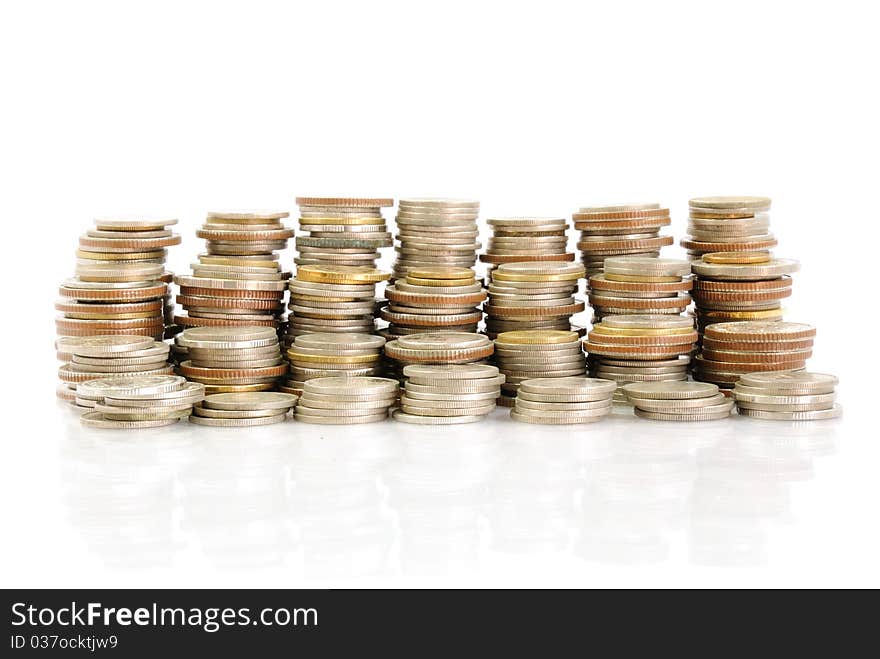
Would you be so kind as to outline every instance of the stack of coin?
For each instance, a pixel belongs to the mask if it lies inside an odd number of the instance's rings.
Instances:
[[[603,273],[589,277],[589,300],[594,312],[594,323],[609,315],[654,314],[668,314],[677,315],[683,313],[692,300],[688,292],[692,287],[690,262],[680,260],[627,256],[605,258]]]
[[[391,234],[386,227],[381,208],[393,206],[393,199],[389,198],[300,197],[296,197],[300,213],[299,222],[301,230],[309,232],[306,236],[296,237],[296,246],[299,253],[295,261],[296,265],[310,265],[321,264],[328,265],[375,266],[380,254],[379,249],[393,245]]]
[[[486,336],[474,333],[454,332],[433,332],[402,336],[385,344],[384,350],[390,375],[402,381],[404,367],[410,364],[436,365],[455,364],[483,363],[493,354],[494,345]]]
[[[305,382],[302,395],[298,400],[295,411],[296,420],[311,423],[332,425],[369,423],[383,420],[388,418],[389,409],[396,403],[400,387],[396,380],[378,377],[327,377],[311,379]]]
[[[802,371],[798,372],[760,372],[743,374],[732,390],[739,414],[756,418],[772,420],[806,421],[827,419],[839,417],[842,413],[842,408],[836,401],[835,388],[839,379],[833,375]]]
[[[55,341],[59,359],[66,361],[57,372],[62,383],[57,392],[59,398],[73,403],[77,384],[91,380],[116,376],[144,376],[173,374],[173,366],[168,362],[169,346],[150,337],[135,335],[101,335],[89,337],[63,337]]]
[[[621,386],[631,382],[666,381],[686,381],[690,354],[694,349],[698,336],[689,317],[669,315],[610,315],[593,327],[584,343],[591,375],[615,381]],[[620,392],[615,395],[618,402],[626,402],[625,396]]]
[[[480,201],[457,199],[412,198],[400,200],[396,220],[399,245],[395,247],[398,256],[393,270],[395,280],[405,278],[410,268],[446,266],[472,268],[476,261],[476,253],[479,248],[477,220]]]
[[[532,217],[511,217],[509,218],[491,218],[486,221],[493,231],[485,254],[480,255],[480,261],[489,264],[490,270],[500,264],[516,262],[555,261],[575,261],[575,254],[567,251],[568,239],[566,232],[568,228],[568,221],[564,218]]]
[[[616,383],[608,380],[575,376],[559,378],[539,378],[524,380],[521,384],[515,403],[510,415],[513,420],[529,423],[553,425],[587,423],[598,421],[610,414],[612,410],[612,397],[616,389]]]
[[[204,398],[205,390],[201,384],[186,382],[182,377],[171,375],[138,376],[126,375],[94,380],[80,384],[77,391],[77,405],[93,408],[81,416],[81,422],[88,427],[111,429],[135,429],[171,425],[192,413],[193,405]]]
[[[583,376],[586,371],[586,360],[581,348],[580,339],[577,333],[563,330],[520,330],[500,333],[495,340],[495,362],[506,380],[502,388],[503,394],[500,400],[504,406],[512,406],[520,384],[525,380],[540,378],[563,378],[573,376]]]
[[[679,242],[693,260],[705,254],[716,252],[735,252],[767,250],[777,245],[777,241],[769,231],[769,211],[771,200],[765,197],[748,197],[723,196],[694,198],[689,201],[688,235]]]
[[[705,421],[723,419],[729,416],[733,407],[733,402],[720,392],[715,384],[700,382],[634,382],[623,386],[622,391],[630,404],[634,406],[635,415],[643,418],[666,421]]]
[[[486,298],[486,292],[476,280],[472,269],[444,267],[428,268],[410,268],[405,280],[400,280],[386,288],[385,294],[390,304],[381,310],[381,317],[390,324],[383,334],[388,338],[417,333],[444,331],[476,332],[483,313],[478,307]]]
[[[289,274],[283,271],[279,263],[277,252],[286,248],[288,239],[294,235],[293,230],[285,227],[281,220],[290,214],[284,211],[213,211],[208,213],[205,224],[197,231],[197,236],[206,240],[207,252],[198,256],[198,263],[192,263],[192,276],[177,276],[174,281],[181,287],[177,300],[188,314],[175,316],[176,323],[182,327],[263,325],[278,328],[283,308],[283,296]]]
[[[389,278],[390,274],[368,266],[354,266],[304,265],[297,268],[296,277],[289,282],[290,294],[289,307],[290,311],[286,343],[290,347],[295,337],[306,334],[320,332],[361,333],[373,333],[375,329],[374,315],[376,304],[376,284]]]
[[[400,399],[400,407],[393,415],[396,420],[423,425],[445,425],[469,423],[481,420],[495,408],[495,401],[500,395],[500,387],[505,379],[496,366],[475,364],[459,365],[409,365],[404,368],[403,373],[406,378],[405,387]]]
[[[300,335],[294,338],[293,344],[287,349],[287,356],[290,366],[289,376],[280,390],[301,395],[305,381],[321,377],[340,377],[371,376],[381,374],[382,351],[385,341],[384,337],[363,333],[345,333],[326,332]]]
[[[490,273],[491,279],[488,289],[489,299],[483,309],[487,313],[486,332],[492,338],[500,333],[510,331],[540,329],[571,330],[571,316],[584,310],[585,303],[575,298],[579,280],[585,276],[583,265],[574,263],[533,262],[529,263],[506,263],[500,265]]]
[[[578,247],[582,253],[582,260],[587,272],[591,276],[602,272],[604,260],[609,256],[638,255],[659,257],[661,248],[673,244],[672,236],[661,236],[659,232],[661,227],[671,224],[669,210],[656,203],[646,204],[628,204],[609,206],[582,207],[573,216],[576,228],[582,232]]]
[[[160,280],[142,281],[91,281],[76,277],[64,281],[59,288],[60,299],[56,304],[56,308],[64,317],[56,320],[57,334],[62,337],[81,337],[103,335],[140,335],[157,340],[162,340],[165,329],[163,303],[168,294],[168,284]]]
[[[743,321],[707,325],[703,336],[702,351],[695,359],[694,378],[700,381],[713,382],[723,388],[731,388],[744,374],[757,372],[803,370],[807,359],[811,356],[813,342],[816,332],[815,328],[807,324],[784,322]]]
[[[229,327],[202,327],[188,328],[175,338],[177,345],[185,349],[187,359],[179,363],[178,372],[189,380],[203,383],[208,394],[232,392],[247,392],[271,390],[287,370],[287,365],[283,362],[276,332],[272,327],[250,326]]]
[[[244,427],[268,425],[284,421],[288,412],[294,407],[297,401],[297,396],[285,392],[256,392],[220,393],[206,396],[202,402],[194,406],[193,413],[189,418],[190,422],[200,425],[219,427]]]
[[[695,303],[694,312],[700,332],[707,324],[751,320],[776,321],[782,319],[783,313],[781,301],[791,295],[792,281],[790,275],[799,269],[799,262],[786,259],[775,259],[765,252],[712,252],[692,262],[692,269],[696,276],[692,295]]]

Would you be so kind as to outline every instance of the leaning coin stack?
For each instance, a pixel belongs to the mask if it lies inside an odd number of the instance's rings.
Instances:
[[[295,420],[310,423],[332,425],[370,423],[387,419],[390,408],[396,403],[399,391],[399,383],[395,380],[377,377],[328,377],[309,380],[304,384],[303,393],[297,403],[295,410]]]
[[[571,330],[571,316],[585,310],[585,303],[575,298],[579,280],[585,276],[583,265],[574,263],[532,262],[528,263],[506,263],[500,265],[489,274],[491,279],[488,289],[489,298],[483,309],[487,313],[486,330],[488,336],[494,337],[503,332],[534,329]]]
[[[511,418],[517,421],[529,423],[553,425],[587,423],[598,421],[612,413],[612,398],[616,389],[616,383],[607,380],[575,376],[560,378],[536,378],[523,381],[510,414]]]
[[[192,413],[193,406],[206,396],[202,384],[186,382],[182,377],[171,375],[137,376],[127,375],[94,380],[80,384],[77,391],[77,405],[93,408],[81,416],[81,423],[88,427],[111,429],[137,429],[171,425]]]
[[[687,379],[687,368],[698,337],[690,318],[671,315],[610,315],[593,327],[584,343],[592,376],[616,381],[621,386],[631,382],[666,381],[682,381]],[[626,402],[625,396],[619,391],[614,398],[620,402]]]
[[[403,381],[403,369],[410,364],[438,365],[455,364],[484,363],[494,352],[494,345],[486,336],[474,333],[454,332],[432,332],[402,336],[387,342],[384,348],[389,375]]]
[[[729,416],[733,407],[733,401],[720,392],[715,384],[701,382],[634,382],[623,386],[622,390],[629,403],[633,405],[636,416],[654,420],[691,422],[723,419]]]
[[[318,264],[352,266],[375,266],[380,255],[379,248],[392,246],[393,242],[382,215],[382,208],[393,206],[392,198],[304,197],[296,197],[299,208],[299,223],[302,230],[310,233],[296,238],[296,246],[299,253],[295,260],[295,265],[313,265]]]
[[[594,312],[594,323],[608,315],[655,314],[667,314],[678,315],[684,312],[692,300],[688,292],[692,287],[690,262],[680,260],[628,256],[605,258],[603,273],[589,277],[589,300]]]
[[[264,391],[260,392],[221,393],[206,396],[202,402],[194,406],[193,413],[189,418],[190,422],[200,425],[219,427],[247,427],[268,425],[284,421],[288,413],[296,404],[297,396],[286,393]]]
[[[502,388],[501,404],[508,407],[512,406],[520,384],[525,380],[539,378],[563,378],[573,376],[583,376],[586,371],[586,362],[578,334],[574,332],[562,330],[524,330],[500,333],[495,340],[495,362],[506,380]]]
[[[286,248],[288,239],[294,235],[293,230],[285,227],[281,220],[289,215],[286,211],[213,211],[208,213],[205,224],[197,231],[197,236],[206,240],[206,253],[198,255],[198,262],[192,264],[192,276],[175,276],[175,282],[181,287],[177,300],[188,314],[175,316],[176,323],[182,327],[263,325],[278,328],[283,308],[283,299],[288,275],[280,266],[278,252]]]
[[[280,388],[284,392],[301,395],[305,381],[321,377],[343,377],[372,376],[382,374],[382,351],[385,341],[384,337],[363,333],[345,333],[323,332],[300,335],[294,338],[293,343],[287,350],[287,357],[290,367],[288,378]]]
[[[188,328],[175,338],[177,345],[185,350],[187,359],[180,363],[177,372],[188,380],[203,383],[208,394],[234,392],[249,392],[270,390],[275,388],[277,381],[287,372],[287,366],[282,359],[277,333],[273,328],[257,326],[236,326],[232,327],[202,327]]]
[[[781,301],[791,295],[792,281],[790,275],[799,269],[799,263],[793,260],[772,258],[768,252],[716,252],[706,254],[691,263],[696,276],[692,295],[695,303],[694,313],[700,332],[707,324],[751,320],[775,321],[781,320],[783,315]]]
[[[390,273],[380,271],[370,266],[356,266],[304,265],[297,268],[296,277],[289,282],[290,293],[288,327],[285,343],[289,348],[296,336],[319,332],[362,333],[373,333],[375,329],[374,314],[376,303],[376,283],[389,279]]]
[[[705,254],[716,252],[746,252],[766,250],[776,247],[777,241],[773,235],[769,233],[769,212],[771,200],[765,197],[748,197],[723,196],[694,198],[689,201],[688,235],[680,241],[681,246],[686,249],[690,259],[696,259]]]
[[[575,228],[581,231],[581,238],[577,245],[582,253],[582,261],[589,276],[602,272],[604,260],[611,256],[635,255],[659,257],[661,248],[673,244],[672,236],[662,236],[658,233],[662,227],[671,224],[669,210],[656,203],[607,206],[582,207],[573,216]]]
[[[833,375],[801,371],[803,372],[761,372],[744,374],[735,385],[733,392],[739,414],[756,418],[772,420],[806,421],[836,418],[842,414],[842,408],[836,401],[835,388],[839,379]]]
[[[816,332],[815,328],[807,324],[784,322],[743,321],[707,325],[703,336],[702,353],[695,358],[694,379],[714,383],[723,388],[730,388],[745,374],[758,372],[804,370],[807,359],[811,356],[813,342]]]
[[[444,331],[476,332],[483,313],[478,307],[486,298],[486,292],[476,280],[472,269],[443,267],[431,268],[410,268],[406,278],[386,287],[385,294],[390,304],[381,310],[381,317],[390,324],[382,333],[388,338],[417,333]]]
[[[393,417],[399,421],[423,425],[445,425],[469,423],[479,421],[495,409],[495,401],[500,395],[500,387],[505,378],[495,366],[480,364],[459,365],[409,365],[404,368],[405,388],[400,399],[400,408],[393,413]]]
[[[419,268],[444,266],[472,268],[476,261],[476,253],[479,248],[477,220],[480,201],[457,199],[412,198],[400,200],[396,220],[399,245],[395,247],[397,258],[394,267],[394,280],[405,278],[410,268]]]
[[[515,262],[554,261],[575,261],[575,254],[567,251],[568,238],[566,234],[569,222],[564,218],[530,217],[514,217],[510,218],[491,218],[486,221],[492,229],[494,234],[490,237],[486,253],[480,255],[480,261],[489,264],[490,270],[500,264]]]

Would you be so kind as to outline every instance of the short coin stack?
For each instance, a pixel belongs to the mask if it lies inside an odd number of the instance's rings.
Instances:
[[[584,266],[574,263],[532,262],[528,263],[508,263],[500,265],[490,273],[491,281],[488,288],[489,299],[483,309],[487,313],[486,326],[487,333],[491,338],[500,333],[510,331],[540,329],[571,330],[571,316],[585,310],[585,303],[575,298],[579,280],[585,276]]]
[[[524,330],[500,333],[495,340],[495,362],[506,380],[502,388],[503,394],[500,400],[502,405],[512,406],[521,383],[525,380],[539,378],[564,378],[572,376],[583,376],[586,371],[586,362],[578,334],[574,332],[562,330]]]
[[[744,321],[740,322],[719,323],[706,326],[703,339],[701,354],[695,358],[694,378],[700,381],[716,383],[723,388],[731,388],[744,374],[756,372],[800,370],[805,368],[807,359],[811,356],[813,342],[816,332],[815,328],[807,324],[784,322]]]
[[[532,217],[511,217],[509,218],[492,218],[487,220],[487,224],[492,228],[493,234],[489,240],[486,253],[479,256],[481,261],[488,264],[491,269],[503,263],[545,261],[575,261],[575,254],[567,251],[568,239],[566,232],[568,228],[568,221],[564,218]]]
[[[432,332],[404,336],[387,342],[384,347],[385,355],[388,360],[389,374],[399,380],[403,380],[403,369],[410,364],[440,365],[451,364],[483,363],[494,353],[494,345],[486,336],[474,333],[452,332]]]
[[[752,197],[721,196],[693,198],[689,202],[688,235],[679,242],[687,251],[690,259],[697,259],[706,254],[716,252],[734,252],[768,250],[776,246],[778,241],[769,232],[769,212],[771,200],[765,197]]]
[[[186,382],[182,377],[171,375],[155,375],[151,376],[118,376],[86,382],[79,385],[77,393],[77,405],[93,408],[80,417],[82,424],[89,427],[109,429],[137,429],[171,425],[192,413],[193,405],[205,397],[204,387],[197,383]]]
[[[188,313],[176,317],[177,324],[183,327],[260,325],[278,328],[283,308],[283,296],[289,274],[282,270],[277,252],[286,248],[288,239],[294,235],[293,230],[284,226],[281,220],[289,215],[286,211],[213,211],[208,213],[205,224],[197,231],[197,236],[206,240],[207,252],[198,256],[198,262],[192,264],[192,276],[177,276],[174,281],[181,287],[177,301]]]
[[[662,208],[657,202],[645,204],[628,204],[609,206],[582,207],[573,216],[575,228],[581,231],[581,238],[577,245],[582,253],[582,261],[589,276],[602,272],[604,260],[611,256],[636,255],[659,257],[661,248],[673,244],[672,236],[661,236],[659,232],[662,227],[671,224],[668,208]]]
[[[288,412],[293,408],[297,401],[297,396],[279,392],[242,392],[238,393],[219,393],[206,396],[204,400],[195,406],[189,420],[198,425],[221,427],[245,427],[271,425],[285,420]]]
[[[310,423],[330,425],[370,423],[387,419],[390,408],[396,403],[399,391],[399,383],[395,380],[377,377],[331,377],[310,379],[304,384],[303,395],[299,398],[295,411],[296,420]]]
[[[477,220],[479,212],[479,201],[459,199],[413,198],[400,200],[396,220],[399,245],[395,247],[397,255],[394,271],[394,280],[405,278],[410,268],[449,266],[471,268],[476,263],[476,253],[479,248]]]
[[[297,236],[296,245],[299,254],[295,261],[296,265],[312,265],[319,264],[332,265],[369,266],[375,267],[376,261],[380,256],[379,249],[393,244],[382,214],[382,207],[394,206],[392,198],[303,197],[296,197],[299,208],[299,222],[301,230],[309,232],[306,236]]]
[[[609,380],[581,377],[565,377],[563,378],[539,378],[522,381],[515,403],[510,415],[512,419],[526,423],[556,425],[586,423],[598,421],[612,413],[612,400],[617,384]]]
[[[836,418],[842,414],[842,407],[835,402],[836,398],[835,388],[839,379],[833,375],[803,372],[764,372],[744,374],[734,387],[733,394],[739,414],[756,418],[774,420],[807,421]]]
[[[638,382],[625,385],[621,388],[629,403],[633,405],[636,416],[653,420],[690,422],[724,419],[729,416],[733,407],[733,401],[720,392],[716,385],[702,382]]]
[[[495,409],[501,386],[505,379],[495,366],[488,365],[468,364],[464,365],[410,365],[405,367],[403,373],[406,378],[405,387],[400,399],[400,408],[393,413],[395,420],[422,425],[445,425],[469,423],[479,421]]]
[[[287,371],[287,365],[283,362],[277,335],[273,328],[257,326],[241,326],[237,327],[206,327],[188,328],[175,338],[177,345],[185,350],[187,359],[179,364],[178,373],[191,381],[203,383],[208,394],[233,392],[247,392],[273,390],[277,382]]]
[[[370,266],[304,265],[297,268],[296,277],[289,282],[290,295],[287,337],[285,343],[290,347],[295,337],[306,334],[320,332],[361,333],[373,333],[375,329],[374,315],[376,304],[376,283],[389,279],[390,273],[380,271]]]
[[[589,300],[594,312],[594,322],[608,315],[653,314],[682,314],[691,302],[689,292],[692,286],[690,262],[679,260],[628,256],[624,257],[610,257],[605,260],[603,273],[589,277]]]
[[[399,280],[393,285],[386,287],[385,294],[390,304],[381,310],[381,317],[390,323],[384,334],[389,338],[416,333],[443,331],[476,332],[483,313],[478,307],[486,298],[486,292],[476,280],[473,271],[467,268],[454,268],[448,267],[426,268],[410,268],[405,280]]]
[[[300,395],[306,381],[321,377],[343,377],[372,376],[382,374],[382,351],[385,341],[384,337],[363,333],[346,333],[324,332],[297,336],[287,350],[287,358],[290,365],[290,373],[280,390]]]

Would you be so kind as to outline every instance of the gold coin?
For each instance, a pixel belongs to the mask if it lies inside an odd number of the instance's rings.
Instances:
[[[665,336],[686,335],[692,333],[694,329],[685,327],[679,328],[622,328],[610,327],[599,324],[594,326],[592,333],[608,336]]]
[[[384,217],[342,217],[332,218],[310,217],[300,217],[299,222],[301,226],[314,225],[384,225],[385,221]]]
[[[256,267],[271,268],[277,270],[279,266],[279,262],[274,260],[258,260],[244,259],[233,257],[212,255],[206,254],[202,254],[198,256],[200,263],[208,265],[218,265],[239,266]]]
[[[533,282],[556,281],[570,281],[575,282],[584,276],[583,274],[573,273],[552,273],[540,274],[520,273],[506,272],[499,270],[495,270],[492,274],[492,281],[512,281]]]
[[[447,287],[472,285],[475,281],[474,277],[467,279],[431,279],[412,276],[408,274],[406,278],[406,282],[411,285],[422,286]]]
[[[365,283],[377,283],[389,278],[391,274],[366,266],[343,266],[321,265],[304,265],[297,269],[296,278],[301,281],[324,283],[348,283],[352,284]]]
[[[377,355],[373,354],[348,356],[342,355],[320,355],[300,353],[290,349],[287,353],[288,358],[292,361],[304,361],[317,363],[334,364],[351,364],[372,363],[377,361]]]
[[[674,276],[654,276],[632,275],[609,273],[604,274],[605,279],[610,281],[629,282],[654,283],[667,283],[680,282],[682,278]]]
[[[776,319],[781,317],[782,313],[782,309],[770,309],[768,310],[746,311],[701,311],[700,315],[709,319],[716,318],[750,320]]]
[[[770,262],[772,258],[771,254],[766,251],[752,251],[750,252],[716,252],[703,255],[703,261],[707,263],[726,264],[761,264]]]
[[[577,333],[563,330],[522,330],[499,333],[496,339],[503,344],[559,344],[577,341],[579,337]]]

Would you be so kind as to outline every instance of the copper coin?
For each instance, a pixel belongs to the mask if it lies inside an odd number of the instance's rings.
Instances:
[[[81,312],[97,314],[119,314],[146,313],[160,311],[163,306],[162,300],[157,299],[143,302],[121,303],[114,303],[110,304],[61,300],[55,303],[56,310],[66,313],[72,313]]]
[[[774,290],[784,288],[791,288],[792,284],[792,278],[787,275],[780,278],[767,280],[753,281],[722,281],[710,280],[700,277],[696,277],[694,281],[694,291],[719,292],[740,292]]]
[[[785,341],[722,341],[704,336],[702,344],[704,349],[709,349],[725,351],[777,352],[781,352],[811,348],[815,342],[812,338],[808,338]]]
[[[627,220],[649,218],[663,218],[669,216],[669,210],[663,208],[657,209],[604,212],[600,211],[592,212],[587,208],[582,208],[580,211],[572,214],[572,220],[577,221],[602,220]]]
[[[277,326],[278,322],[274,319],[260,320],[246,320],[224,319],[205,318],[191,317],[187,315],[174,315],[174,323],[186,327],[223,326],[229,327],[254,325],[273,327]]]

